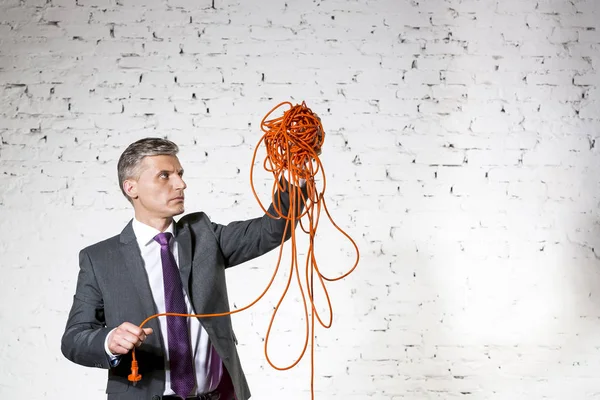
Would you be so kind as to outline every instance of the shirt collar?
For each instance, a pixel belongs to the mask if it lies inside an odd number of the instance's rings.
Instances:
[[[132,222],[132,227],[137,240],[140,247],[146,246],[154,241],[155,236],[161,232],[153,227],[152,227],[141,222],[134,218]],[[174,221],[172,221],[170,225],[166,228],[164,232],[169,232],[175,236],[174,227]]]

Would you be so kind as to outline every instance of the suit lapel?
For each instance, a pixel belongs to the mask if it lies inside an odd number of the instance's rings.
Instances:
[[[133,288],[137,291],[140,301],[143,313],[145,315],[144,319],[149,316],[157,313],[147,275],[137,242],[135,236],[131,220],[120,235],[120,241],[122,245],[120,248],[128,273],[129,273]]]
[[[210,269],[202,267],[203,260],[210,252],[205,247],[205,233],[196,231],[195,230],[192,238],[192,232],[188,224],[182,223],[176,225],[175,239],[178,244],[178,253],[180,273],[184,289],[193,306],[196,313],[201,313],[205,312],[205,305],[208,300],[206,295],[211,292],[210,288],[205,287],[207,282],[212,282],[212,277],[205,275],[210,273]],[[201,321],[206,328],[205,322],[208,320]],[[198,258],[193,260],[193,256]]]
[[[203,305],[205,300],[202,296],[197,296],[198,292],[202,294],[207,291],[201,289],[202,283],[206,281],[202,276],[203,268],[197,268],[194,272],[194,288],[190,288],[190,277],[192,266],[192,258],[193,254],[192,243],[192,237],[189,226],[185,224],[176,225],[176,234],[175,239],[178,245],[179,269],[183,287],[194,308],[195,313],[200,314],[205,312]],[[214,332],[212,328],[211,319],[199,319],[200,323],[209,334],[214,336]],[[197,246],[203,242],[201,237],[197,237],[194,245]]]
[[[182,285],[188,297],[191,298],[189,291],[189,283],[192,261],[192,241],[188,225],[178,226],[176,224],[175,240],[178,245],[178,254],[179,268]]]

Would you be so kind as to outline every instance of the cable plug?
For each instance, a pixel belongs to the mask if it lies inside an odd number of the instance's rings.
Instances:
[[[138,372],[138,363],[136,359],[132,360],[131,369],[131,373],[128,377],[128,380],[133,383],[134,386],[140,381],[142,377]]]

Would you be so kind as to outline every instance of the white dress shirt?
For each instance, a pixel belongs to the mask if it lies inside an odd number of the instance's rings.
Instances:
[[[222,362],[216,351],[210,342],[209,337],[197,318],[188,318],[188,324],[193,354],[196,377],[196,387],[190,396],[209,392],[216,389],[222,376]],[[155,305],[159,313],[165,312],[165,302],[162,264],[160,254],[160,246],[153,238],[161,232],[156,229],[140,222],[134,218],[132,226],[140,249]],[[164,395],[174,395],[171,385],[168,350],[164,353],[166,378]],[[161,316],[159,320],[160,328],[164,341],[165,349],[168,349],[168,341],[167,317]],[[170,243],[171,250],[179,268],[178,247],[176,242],[173,238]],[[193,314],[194,310],[185,291],[184,296],[188,313]],[[109,352],[106,340],[104,349],[113,361],[116,357]],[[165,231],[175,235],[173,222]]]

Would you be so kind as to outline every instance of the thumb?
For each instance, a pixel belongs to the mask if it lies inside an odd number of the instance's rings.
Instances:
[[[153,333],[153,329],[151,328],[143,328],[144,333],[147,335],[149,335]]]

